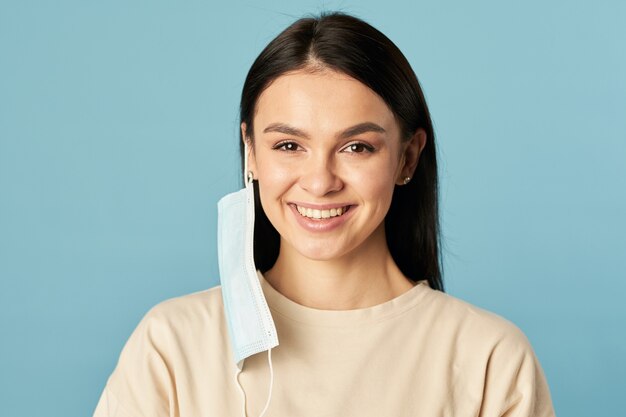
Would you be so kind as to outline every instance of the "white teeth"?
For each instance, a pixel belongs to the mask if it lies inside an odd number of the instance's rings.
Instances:
[[[301,215],[309,218],[320,219],[327,219],[333,217],[339,216],[343,214],[347,211],[347,207],[342,207],[323,210],[314,209],[301,207],[296,205],[296,209]]]

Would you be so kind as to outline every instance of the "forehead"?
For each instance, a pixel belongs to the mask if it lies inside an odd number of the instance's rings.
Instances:
[[[257,102],[254,121],[255,129],[273,123],[287,123],[314,132],[322,133],[334,131],[363,122],[371,122],[379,124],[389,131],[398,129],[394,115],[382,98],[361,82],[345,74],[330,70],[312,71],[295,71],[280,76],[269,85],[260,96]]]

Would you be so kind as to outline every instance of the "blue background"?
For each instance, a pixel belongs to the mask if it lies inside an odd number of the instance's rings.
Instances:
[[[293,20],[305,13],[338,9],[361,16],[388,35],[405,53],[420,78],[433,116],[440,153],[446,285],[449,293],[504,316],[518,325],[530,339],[547,375],[557,413],[562,416],[621,416],[626,385],[625,228],[626,198],[626,1],[342,1],[238,1],[215,3],[204,1],[0,1],[0,401],[3,416],[90,416],[126,339],[147,309],[162,300],[217,285],[216,203],[220,196],[238,188],[237,117],[239,95],[247,70],[264,45]]]

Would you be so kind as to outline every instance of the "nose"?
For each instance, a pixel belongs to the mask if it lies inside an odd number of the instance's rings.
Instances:
[[[302,163],[301,170],[301,174],[299,178],[299,183],[300,187],[312,195],[318,197],[322,197],[342,189],[343,187],[343,182],[337,174],[336,164],[334,160],[331,156],[323,155],[317,155]]]

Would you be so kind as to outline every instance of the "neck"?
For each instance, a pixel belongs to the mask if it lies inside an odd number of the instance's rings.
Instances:
[[[386,244],[384,227],[380,227],[367,241],[357,249],[338,258],[330,260],[315,260],[304,257],[282,240],[278,258],[274,266],[264,274],[265,279],[279,292],[296,303],[312,308],[328,310],[344,310],[368,307],[382,303],[396,297],[411,288],[413,284],[402,274],[393,260]]]

